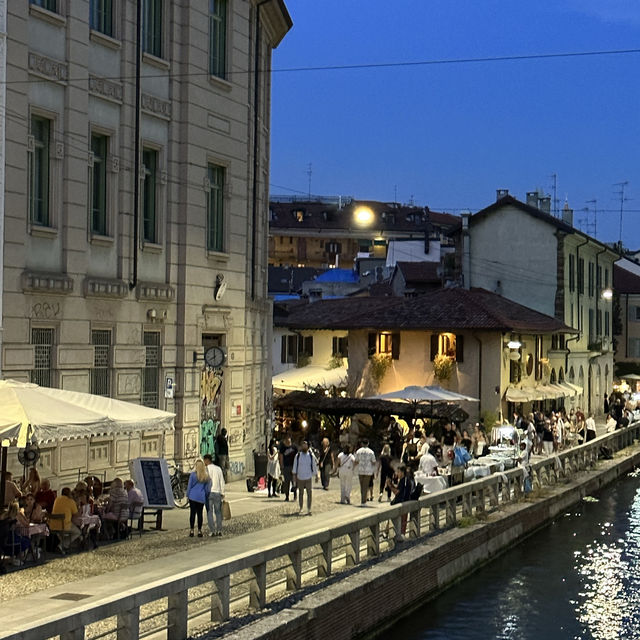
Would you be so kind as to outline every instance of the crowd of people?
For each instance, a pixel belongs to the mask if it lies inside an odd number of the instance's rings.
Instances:
[[[124,481],[119,477],[111,481],[108,493],[104,492],[101,480],[92,476],[76,483],[75,487],[63,486],[59,493],[52,490],[50,482],[47,478],[40,478],[37,468],[33,467],[23,479],[14,481],[12,473],[7,470],[4,475],[5,488],[4,503],[7,507],[0,510],[0,555],[10,558],[14,565],[22,565],[30,551],[36,560],[42,551],[40,546],[34,546],[32,536],[37,536],[38,541],[47,540],[47,549],[66,554],[79,539],[90,540],[95,549],[101,531],[103,539],[116,539],[128,536],[130,523],[140,519],[143,507],[143,495],[131,479]]]

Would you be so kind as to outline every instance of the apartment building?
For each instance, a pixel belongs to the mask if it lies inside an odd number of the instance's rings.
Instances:
[[[229,431],[231,471],[240,476],[265,438],[265,404],[270,396],[269,344],[270,308],[267,298],[268,198],[271,53],[293,24],[282,0],[212,0],[208,1],[150,0],[28,0],[8,3],[6,60],[4,298],[1,374],[6,377],[123,399],[176,412],[175,457],[190,460],[200,453],[201,387],[204,349],[215,346],[223,350],[224,360],[218,370],[217,418]],[[47,457],[51,467],[81,467],[85,451],[62,458]],[[117,466],[123,453],[117,442],[105,450],[103,466]],[[140,85],[136,90],[137,33],[140,37]]]

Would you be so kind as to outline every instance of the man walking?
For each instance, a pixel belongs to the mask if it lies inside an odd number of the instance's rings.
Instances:
[[[290,435],[286,435],[279,448],[279,457],[280,467],[282,471],[284,480],[282,490],[285,497],[285,501],[289,501],[289,493],[290,487],[293,491],[293,499],[296,500],[296,484],[292,482],[293,478],[293,467],[298,449],[292,442]]]
[[[299,510],[299,514],[302,514],[303,506],[303,495],[305,488],[307,493],[307,515],[311,515],[312,493],[312,478],[318,476],[318,467],[317,462],[313,454],[309,449],[309,445],[307,441],[302,441],[301,450],[296,454],[293,467],[293,478],[298,490]]]
[[[369,443],[366,439],[361,442],[360,448],[355,452],[355,463],[360,485],[361,495],[361,506],[365,506],[367,501],[367,496],[370,483],[375,472],[376,464],[375,454],[369,447]]]
[[[207,505],[207,521],[209,529],[209,537],[222,536],[222,501],[224,497],[225,483],[223,472],[220,466],[213,464],[211,455],[206,454],[203,458],[211,483],[211,488]],[[216,523],[214,527],[214,514]]]

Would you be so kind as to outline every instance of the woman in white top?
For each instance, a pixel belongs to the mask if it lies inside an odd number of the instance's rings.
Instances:
[[[350,504],[350,497],[352,488],[353,472],[355,459],[352,453],[349,445],[345,445],[342,451],[338,456],[338,472],[340,480],[341,494],[341,504]]]

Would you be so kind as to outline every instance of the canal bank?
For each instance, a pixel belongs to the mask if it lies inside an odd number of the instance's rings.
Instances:
[[[598,462],[595,469],[581,472],[572,480],[564,480],[552,486],[544,487],[537,497],[505,505],[479,522],[474,517],[461,521],[462,525],[422,539],[409,548],[369,566],[365,567],[322,589],[304,596],[296,603],[271,615],[267,615],[242,629],[224,636],[233,640],[284,640],[325,638],[330,628],[332,638],[343,639],[374,637],[423,604],[549,523],[587,495],[594,493],[625,475],[640,463],[640,447],[635,444],[616,455],[614,459]]]

